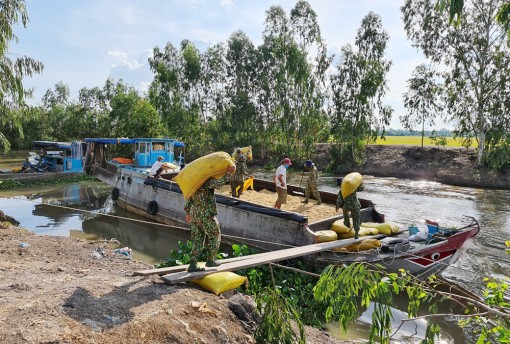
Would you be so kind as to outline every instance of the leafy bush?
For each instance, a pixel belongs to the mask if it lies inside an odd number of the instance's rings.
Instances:
[[[510,145],[506,144],[494,147],[486,153],[484,161],[485,165],[491,169],[498,170],[502,170],[510,168]]]

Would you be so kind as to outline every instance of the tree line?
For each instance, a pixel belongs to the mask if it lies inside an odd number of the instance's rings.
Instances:
[[[252,145],[255,158],[264,161],[275,161],[284,153],[298,160],[315,156],[315,143],[331,142],[332,166],[362,163],[364,145],[386,135],[394,110],[382,101],[388,90],[387,76],[392,64],[385,56],[389,37],[378,14],[369,12],[363,19],[352,44],[343,45],[338,60],[328,53],[314,10],[307,1],[300,0],[288,14],[279,6],[272,6],[266,12],[262,43],[257,47],[243,31],[233,32],[228,39],[201,51],[189,40],[183,39],[178,46],[168,42],[164,47],[155,47],[148,63],[154,76],[148,91],[143,94],[121,80],[108,79],[102,87],[81,88],[77,99],[70,99],[69,87],[62,81],[47,91],[38,106],[26,107],[25,100],[31,93],[22,86],[22,78],[43,71],[43,64],[28,57],[9,58],[9,43],[16,40],[11,27],[20,20],[26,26],[28,18],[23,0],[7,0],[0,3],[2,16],[11,20],[1,22],[0,61],[2,69],[12,73],[0,76],[1,103],[0,140],[4,148],[28,148],[32,140],[72,141],[90,137],[172,137],[187,143],[187,157],[193,158],[215,150],[231,151],[236,146]],[[479,149],[478,162],[497,169],[510,166],[509,106],[509,53],[505,29],[493,19],[504,0],[484,0],[464,5],[462,27],[449,25],[448,13],[439,11],[432,0],[407,0],[401,8],[406,32],[411,43],[423,52],[430,62],[416,67],[403,97],[406,113],[399,118],[406,130],[418,130],[425,136],[425,125],[441,119],[454,125],[453,135],[464,139],[466,144],[476,139]]]

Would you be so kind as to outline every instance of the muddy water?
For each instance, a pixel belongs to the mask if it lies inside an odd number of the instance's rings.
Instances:
[[[10,191],[0,190],[0,210],[18,220],[21,226],[37,234],[67,236],[96,240],[109,240],[114,238],[121,242],[122,246],[129,246],[133,251],[133,258],[152,264],[156,263],[167,257],[170,251],[178,247],[178,242],[187,240],[187,231],[176,229],[168,230],[169,226],[152,222],[142,217],[118,207],[111,199],[111,187],[101,182],[88,182],[74,184],[41,186],[34,188],[18,189]]]
[[[365,191],[360,193],[360,197],[372,200],[380,212],[386,215],[386,220],[404,225],[415,224],[424,228],[424,219],[432,219],[445,226],[454,225],[464,221],[464,216],[473,216],[480,222],[481,230],[477,237],[466,245],[466,250],[457,263],[446,270],[443,276],[477,294],[483,289],[483,278],[487,276],[500,277],[509,277],[510,265],[510,256],[504,253],[504,241],[510,239],[510,192],[506,191],[447,186],[439,183],[410,181],[391,178],[376,178],[365,176]],[[143,218],[117,208],[111,197],[111,188],[100,182],[85,182],[77,184],[41,187],[34,189],[18,189],[14,191],[0,191],[0,209],[18,220],[22,226],[38,234],[57,235],[98,239],[118,239],[123,245],[134,249],[134,258],[150,263],[155,263],[168,256],[170,250],[176,248],[179,240],[186,240],[187,232],[179,230],[168,230],[168,226],[152,223]],[[443,330],[442,341],[446,343],[456,343],[473,342],[473,338],[457,328],[455,322],[446,320],[440,324]],[[339,333],[337,325],[330,324],[329,331],[338,338],[367,338],[367,326],[362,319],[345,336]],[[336,192],[335,177],[321,175],[319,182],[321,190]],[[307,183],[300,173],[289,172],[289,183],[297,185]],[[272,172],[250,171],[258,177],[272,180]],[[411,343],[417,341],[400,339]],[[367,314],[364,319],[371,319]]]

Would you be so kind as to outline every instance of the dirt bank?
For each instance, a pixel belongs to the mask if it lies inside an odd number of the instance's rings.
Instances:
[[[252,299],[239,293],[231,292],[227,295],[217,296],[186,284],[171,286],[162,283],[159,277],[131,277],[133,271],[150,268],[147,264],[133,261],[100,243],[93,243],[72,238],[36,235],[16,227],[0,228],[0,344],[37,343],[124,343],[254,343],[252,335],[256,325],[257,316]],[[307,327],[308,343],[339,343],[324,332]]]
[[[451,185],[471,187],[478,187],[504,189],[510,189],[510,171],[500,172],[500,173],[479,167],[476,163],[477,155],[474,149],[467,150],[464,148],[440,147],[395,146],[383,145],[369,145],[366,149],[366,157],[364,165],[356,168],[346,167],[345,172],[357,171],[364,174],[382,177],[390,177],[434,181]],[[319,166],[327,166],[329,162],[329,145],[321,144],[317,146]]]

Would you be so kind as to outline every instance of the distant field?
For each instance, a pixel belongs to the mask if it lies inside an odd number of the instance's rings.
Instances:
[[[388,145],[414,145],[421,146],[421,136],[385,136],[385,140],[377,139],[375,144]],[[447,146],[452,147],[461,147],[461,141],[458,139],[455,140],[451,137],[447,137]],[[436,146],[435,142],[432,142],[428,137],[424,137],[424,146]],[[471,147],[476,147],[475,141]]]

